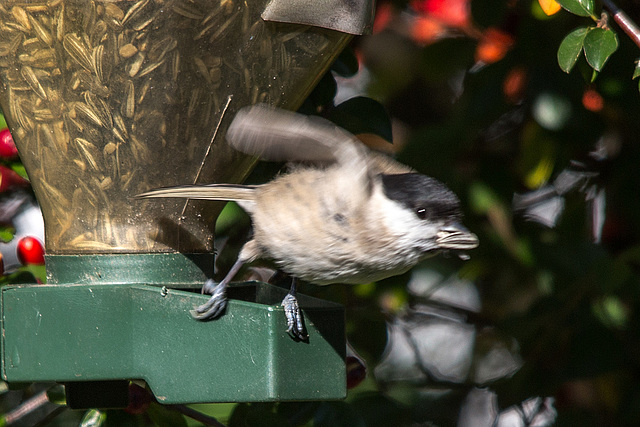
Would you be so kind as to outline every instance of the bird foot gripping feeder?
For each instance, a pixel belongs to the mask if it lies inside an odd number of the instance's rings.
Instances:
[[[296,13],[288,17],[282,1],[208,0],[168,0],[104,1],[74,0],[22,1],[0,0],[0,101],[43,212],[46,228],[47,285],[3,287],[0,304],[2,324],[1,359],[2,378],[10,383],[54,380],[66,384],[68,404],[73,407],[126,406],[126,384],[129,379],[144,379],[160,403],[329,399],[345,396],[344,327],[343,307],[300,295],[310,337],[308,343],[296,342],[287,335],[280,303],[285,291],[259,282],[232,287],[226,315],[217,320],[203,323],[193,319],[188,312],[208,298],[192,291],[200,288],[213,271],[213,225],[222,206],[201,201],[133,200],[132,196],[153,188],[182,184],[239,182],[254,163],[225,145],[224,133],[236,110],[260,101],[289,109],[297,108],[338,53],[354,33],[362,32],[371,20],[371,3],[364,1],[349,12],[335,5],[290,9]]]

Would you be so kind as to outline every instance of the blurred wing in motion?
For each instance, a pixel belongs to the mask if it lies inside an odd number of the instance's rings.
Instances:
[[[227,132],[226,138],[230,145],[239,151],[269,161],[304,161],[330,163],[335,162],[347,166],[356,168],[361,167],[365,169],[368,151],[365,146],[350,133],[327,120],[316,116],[308,116],[279,109],[263,104],[257,104],[240,110],[236,115]]]
[[[373,151],[369,152],[369,160],[371,167],[375,169],[378,172],[383,174],[392,175],[411,173],[415,173],[417,171],[412,168],[403,164],[384,154]]]

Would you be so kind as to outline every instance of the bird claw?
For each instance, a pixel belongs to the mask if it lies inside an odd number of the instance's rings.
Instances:
[[[197,307],[191,311],[191,316],[198,320],[205,320],[214,319],[221,316],[225,310],[227,305],[226,288],[224,281],[216,285],[210,278],[203,286],[202,292],[212,294],[211,298],[205,303]],[[305,342],[308,338],[308,334],[304,325],[304,318],[296,297],[289,292],[283,300],[282,303],[287,321],[287,331],[294,339]]]
[[[198,320],[203,320],[214,319],[222,315],[226,308],[227,302],[226,291],[226,287],[222,284],[215,285],[213,281],[209,279],[203,287],[203,293],[208,293],[212,294],[211,298],[205,303],[197,307],[191,311],[191,316]]]
[[[295,339],[302,341],[308,340],[308,334],[305,328],[301,309],[299,307],[296,297],[290,293],[288,293],[283,300],[281,305],[283,305],[288,327],[287,332]]]
[[[202,295],[203,294],[208,294],[212,295],[217,287],[218,286],[212,279],[208,279],[203,286],[201,290]]]

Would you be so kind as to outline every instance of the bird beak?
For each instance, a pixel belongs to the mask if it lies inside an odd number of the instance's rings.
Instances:
[[[466,250],[476,248],[479,243],[477,236],[458,223],[452,223],[442,228],[436,235],[436,242],[441,249]]]

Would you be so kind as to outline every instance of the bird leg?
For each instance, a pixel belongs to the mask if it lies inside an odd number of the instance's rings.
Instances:
[[[297,279],[296,277],[292,277],[291,287],[289,293],[286,295],[281,304],[284,308],[286,318],[288,327],[287,332],[294,338],[301,341],[306,341],[308,338],[308,334],[305,328],[303,316],[296,297],[296,291]]]
[[[197,307],[191,311],[192,316],[198,320],[203,320],[214,319],[222,315],[226,307],[227,303],[226,289],[230,281],[238,272],[245,262],[240,257],[232,267],[228,273],[220,283],[216,285],[212,279],[208,279],[205,283],[202,290],[203,293],[212,294],[211,298],[205,303]]]

